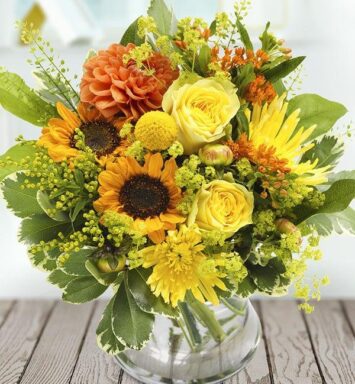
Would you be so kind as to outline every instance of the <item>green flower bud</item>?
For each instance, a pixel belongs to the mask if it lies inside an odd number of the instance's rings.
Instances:
[[[301,243],[302,237],[301,232],[297,227],[296,225],[295,225],[290,221],[284,218],[280,218],[282,219],[277,219],[275,222],[276,227],[279,232],[283,234],[293,234],[298,235],[299,239],[300,244]]]
[[[226,166],[231,164],[233,160],[233,153],[229,147],[225,145],[219,144],[210,144],[205,146],[199,150],[199,156],[202,162],[206,165],[222,166]]]

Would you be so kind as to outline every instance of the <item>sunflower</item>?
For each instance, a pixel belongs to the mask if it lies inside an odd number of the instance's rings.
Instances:
[[[193,228],[188,228],[183,224],[178,231],[169,231],[168,235],[163,243],[143,249],[141,252],[143,259],[143,268],[149,268],[154,267],[152,273],[148,279],[146,284],[150,285],[152,292],[157,296],[162,296],[165,302],[176,308],[178,301],[184,301],[186,293],[190,290],[194,297],[201,302],[209,301],[218,306],[219,300],[214,288],[217,287],[222,290],[227,290],[226,286],[220,278],[221,276],[217,269],[207,265],[209,261],[203,252],[204,248],[201,237]]]
[[[78,113],[74,113],[64,106],[62,103],[58,102],[56,106],[60,118],[53,118],[49,120],[48,126],[43,128],[41,136],[38,141],[38,144],[46,148],[50,156],[54,161],[59,162],[71,158],[76,157],[80,154],[80,150],[76,148],[76,143],[75,139],[76,129],[80,129],[83,133],[85,137],[85,145],[92,149],[96,155],[101,165],[104,165],[108,158],[111,156],[119,155],[126,147],[125,142],[119,137],[118,132],[119,128],[114,121],[110,121],[104,118],[97,109],[82,103],[78,107]]]
[[[326,174],[330,167],[325,167],[317,168],[318,160],[312,161],[300,162],[299,160],[303,154],[313,147],[313,143],[307,141],[314,131],[315,125],[308,128],[298,128],[300,109],[296,110],[286,118],[286,114],[288,105],[285,101],[286,93],[283,96],[275,98],[269,105],[265,103],[263,106],[257,103],[253,105],[253,111],[247,110],[247,117],[249,121],[249,135],[242,134],[236,142],[229,141],[228,144],[232,150],[236,159],[246,157],[252,162],[260,166],[260,169],[265,169],[275,172],[279,171],[284,173],[291,172],[298,175],[297,182],[306,185],[316,185],[321,184],[327,181]]]
[[[185,218],[177,211],[177,205],[181,199],[181,190],[175,185],[175,174],[177,167],[175,160],[171,158],[164,163],[163,159],[160,153],[148,154],[145,157],[145,163],[142,167],[134,158],[128,157],[120,157],[114,162],[107,161],[106,170],[101,172],[99,176],[99,192],[100,198],[94,202],[94,207],[99,213],[107,211],[113,211],[126,214],[134,219],[135,228],[143,233],[148,235],[153,242],[159,243],[165,239],[165,230],[172,230],[176,228],[176,224],[184,222]]]

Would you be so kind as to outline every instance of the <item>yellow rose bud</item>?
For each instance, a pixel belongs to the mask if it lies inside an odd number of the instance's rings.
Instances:
[[[181,86],[181,80],[176,80],[170,87],[164,96],[162,106],[164,111],[170,114],[175,120],[178,126],[178,141],[182,143],[185,154],[190,154],[197,153],[200,148],[209,143],[215,143],[226,135],[226,128],[230,121],[236,114],[240,106],[235,86],[228,79],[207,78],[199,79],[197,81],[193,80]]]
[[[210,144],[205,146],[199,150],[199,156],[202,162],[207,165],[223,166],[227,166],[231,164],[234,158],[233,153],[229,147],[225,145],[219,144]]]
[[[215,180],[200,189],[195,198],[188,220],[188,225],[197,224],[201,230],[212,231],[217,230],[225,234],[230,237],[241,228],[252,223],[252,215],[254,204],[253,194],[246,189],[243,185],[233,183],[223,180]]]

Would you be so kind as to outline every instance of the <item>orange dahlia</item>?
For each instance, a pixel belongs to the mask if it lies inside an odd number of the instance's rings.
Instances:
[[[106,170],[101,172],[99,176],[99,199],[94,202],[94,208],[100,213],[107,211],[112,211],[128,215],[134,219],[134,225],[137,230],[148,235],[151,240],[156,243],[162,242],[165,238],[165,230],[174,230],[177,223],[182,223],[186,219],[177,211],[177,206],[181,199],[181,190],[175,185],[175,174],[177,166],[173,157],[164,163],[163,159],[160,153],[152,154],[146,154],[145,163],[142,167],[134,158],[128,157],[120,157],[114,162],[108,162],[106,165]]]
[[[132,120],[136,120],[147,111],[159,109],[161,106],[163,95],[171,84],[178,76],[178,70],[172,70],[170,59],[156,52],[144,63],[149,69],[154,71],[153,75],[147,75],[144,71],[137,67],[132,59],[126,64],[123,57],[136,47],[133,43],[126,46],[118,44],[112,44],[108,49],[99,51],[97,55],[88,60],[84,66],[84,74],[81,83],[81,100],[95,106],[106,118],[110,118],[114,116],[118,117],[123,121]]]
[[[58,101],[56,106],[60,118],[54,118],[50,119],[47,126],[42,129],[42,134],[38,141],[38,145],[45,147],[48,151],[49,156],[55,161],[58,162],[71,158],[76,157],[80,154],[80,150],[76,146],[75,137],[76,129],[80,129],[84,133],[85,139],[85,145],[89,147],[95,153],[100,164],[104,165],[108,158],[120,154],[128,145],[121,139],[118,133],[118,124],[113,120],[105,119],[97,109],[86,104],[80,103],[78,107],[78,113],[74,113]]]

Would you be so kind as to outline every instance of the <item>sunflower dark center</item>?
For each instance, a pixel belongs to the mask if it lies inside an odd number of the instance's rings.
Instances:
[[[169,203],[169,191],[160,180],[146,175],[137,175],[130,178],[121,189],[119,195],[119,202],[124,206],[124,211],[134,218],[138,218],[145,219],[151,216],[157,216],[161,213],[167,210]]]
[[[80,126],[80,130],[84,133],[85,137],[85,145],[92,149],[95,154],[100,157],[112,153],[117,147],[120,143],[120,139],[118,135],[115,127],[111,124],[105,121],[97,120],[99,121],[95,121],[84,123]]]

